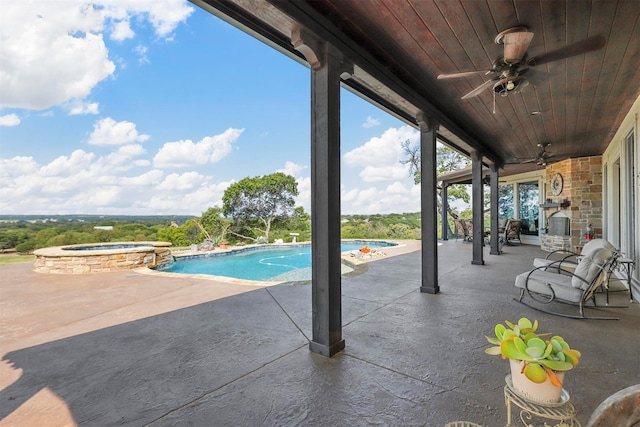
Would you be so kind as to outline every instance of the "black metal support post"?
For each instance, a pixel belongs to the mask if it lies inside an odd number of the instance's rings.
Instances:
[[[472,164],[472,199],[473,231],[473,255],[472,264],[477,265],[484,265],[483,255],[484,237],[484,201],[482,173],[482,154],[476,151],[471,152]]]
[[[490,228],[490,255],[500,255],[501,253],[499,243],[499,214],[498,210],[499,188],[499,174],[497,165],[493,164],[490,167],[490,219],[491,223]]]
[[[443,183],[441,192],[441,196],[442,214],[441,213],[442,221],[442,240],[447,242],[448,238],[448,230],[449,232],[448,225],[448,185],[445,183]]]
[[[421,292],[436,294],[439,292],[438,277],[437,234],[437,212],[436,141],[437,123],[431,118],[420,113],[416,118],[420,129],[421,159],[421,206],[422,248],[422,279]]]
[[[309,345],[310,351],[329,357],[344,349],[345,342],[342,336],[341,297],[341,249],[340,204],[340,76],[343,71],[342,54],[328,43],[319,41],[303,31],[293,33],[292,40],[295,47],[304,54],[311,66],[311,172],[312,194],[311,207],[312,229],[312,340]]]

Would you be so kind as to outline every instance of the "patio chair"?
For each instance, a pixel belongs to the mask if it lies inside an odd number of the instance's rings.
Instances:
[[[520,231],[521,233],[522,220],[510,219],[506,223],[502,238],[505,244],[510,246],[512,241],[517,240],[521,244]]]
[[[586,243],[579,254],[578,253],[566,250],[558,250],[550,252],[545,258],[535,258],[533,264],[534,267],[540,267],[553,264],[556,269],[561,269],[573,272],[577,265],[581,256],[585,256],[590,257],[594,251],[601,248],[605,248],[611,251],[616,251],[615,247],[605,239],[595,239]]]
[[[595,292],[601,285],[607,274],[611,264],[615,262],[618,252],[603,248],[599,248],[592,251],[590,256],[581,256],[573,272],[561,269],[554,263],[534,268],[533,270],[519,274],[515,280],[515,286],[521,290],[517,301],[533,309],[551,314],[570,318],[585,319],[619,320],[615,317],[587,317],[584,313],[584,307],[596,307]],[[546,310],[542,306],[557,302],[578,306],[579,315],[573,315]],[[535,304],[529,303],[529,299],[535,302]],[[588,306],[590,300],[593,305]]]
[[[456,237],[456,241],[459,236],[463,236],[463,242],[470,242],[471,240],[471,236],[464,220],[454,220],[455,227],[457,232]]]
[[[473,221],[471,220],[462,220],[462,222],[465,227],[467,231],[467,236],[468,234],[467,240],[468,242],[472,242],[473,240]]]

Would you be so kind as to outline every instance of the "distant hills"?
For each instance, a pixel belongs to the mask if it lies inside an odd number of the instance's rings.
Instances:
[[[0,222],[15,222],[19,221],[34,222],[88,222],[92,223],[105,221],[104,222],[116,223],[123,222],[127,223],[136,222],[145,222],[149,221],[158,222],[169,222],[174,221],[178,223],[184,223],[186,220],[197,217],[192,215],[91,215],[87,214],[61,215],[39,214],[41,215],[0,215]]]

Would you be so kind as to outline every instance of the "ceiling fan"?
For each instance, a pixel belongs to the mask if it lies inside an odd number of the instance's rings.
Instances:
[[[505,46],[503,55],[494,60],[489,70],[472,71],[437,75],[439,79],[463,78],[478,75],[487,75],[494,74],[492,78],[465,95],[460,99],[467,99],[477,96],[486,89],[492,88],[494,94],[506,96],[512,93],[517,93],[529,85],[529,80],[525,75],[533,67],[600,49],[605,46],[605,39],[601,34],[553,51],[547,52],[531,58],[527,56],[527,50],[535,34],[522,26],[507,29],[499,33],[494,40],[496,44]]]
[[[544,166],[548,165],[553,157],[546,151],[547,147],[552,144],[548,142],[543,142],[545,143],[540,143],[536,144],[541,148],[541,150],[536,157],[522,160],[516,163],[520,164],[535,163],[539,166]]]

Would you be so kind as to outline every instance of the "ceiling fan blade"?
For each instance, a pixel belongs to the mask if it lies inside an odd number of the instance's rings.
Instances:
[[[582,54],[601,49],[605,46],[606,40],[604,36],[598,35],[564,47],[553,51],[547,52],[535,57],[529,59],[526,63],[530,66],[536,66]]]
[[[503,38],[504,48],[504,61],[508,64],[515,64],[521,61],[524,57],[534,34],[531,32],[514,32],[505,34]]]
[[[527,67],[518,71],[518,75],[525,76],[529,80],[532,85],[536,86],[544,84],[549,82],[552,76],[552,75],[543,69],[536,69]]]
[[[492,72],[492,70],[487,70],[489,71],[480,70],[482,71],[473,71],[454,73],[445,74],[441,74],[437,76],[437,79],[444,79],[457,78],[473,76],[478,75],[486,75]]]
[[[521,164],[525,164],[530,163],[537,162],[540,160],[537,158],[533,158],[535,159],[530,159],[518,162]]]
[[[496,81],[494,78],[493,80],[489,80],[485,82],[481,85],[476,88],[462,97],[461,99],[466,99],[477,96],[483,91],[488,88],[494,85]]]

